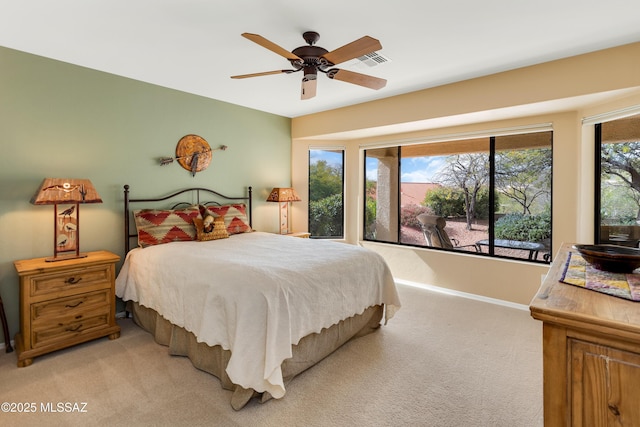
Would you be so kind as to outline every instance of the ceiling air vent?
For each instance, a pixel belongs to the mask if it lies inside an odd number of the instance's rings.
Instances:
[[[359,57],[356,59],[370,67],[373,67],[390,61],[390,59],[382,55],[377,52],[373,52]]]

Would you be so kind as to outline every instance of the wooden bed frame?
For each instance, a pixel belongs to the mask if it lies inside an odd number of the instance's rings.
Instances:
[[[249,224],[252,228],[252,186],[247,187],[247,196],[230,197],[210,189],[200,187],[196,187],[180,190],[165,196],[157,198],[149,198],[133,199],[129,197],[129,191],[130,187],[127,183],[124,187],[124,220],[125,254],[131,250],[130,239],[135,238],[137,239],[138,235],[136,230],[131,231],[131,216],[130,203],[146,203],[166,201],[177,197],[186,193],[195,196],[195,201],[185,202],[174,202],[170,208],[172,209],[184,204],[192,205],[196,204],[200,205],[219,205],[234,202],[244,202],[247,206],[247,213]],[[213,200],[201,201],[201,195],[207,198],[214,198]]]

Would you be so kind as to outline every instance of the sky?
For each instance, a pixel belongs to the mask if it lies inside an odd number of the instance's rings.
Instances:
[[[429,157],[419,157],[403,158],[401,162],[401,182],[431,183],[436,181],[435,177],[437,174],[445,164],[446,156],[431,156]],[[369,171],[367,166],[367,173],[369,176]],[[376,171],[372,172],[375,176]]]
[[[403,158],[401,165],[401,182],[430,183],[435,181],[435,176],[445,163],[446,156],[431,156],[427,157],[419,157]],[[325,160],[330,165],[339,166],[342,160],[341,153],[324,150],[310,150],[310,162],[312,163],[321,160]],[[366,165],[367,179],[373,180],[377,180],[377,160],[369,157]]]
[[[400,176],[401,182],[414,183],[430,183],[437,182],[437,175],[445,164],[446,156],[430,156],[428,157],[419,157],[403,158],[401,161],[401,174]],[[373,158],[367,158],[366,167],[367,180],[377,180],[377,160]]]

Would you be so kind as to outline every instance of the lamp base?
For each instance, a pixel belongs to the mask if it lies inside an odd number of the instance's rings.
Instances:
[[[280,202],[280,234],[285,235],[289,233],[288,220],[288,202]]]
[[[87,254],[79,254],[73,253],[75,254],[64,255],[51,257],[45,259],[45,262],[53,262],[69,260],[83,258],[87,257]]]

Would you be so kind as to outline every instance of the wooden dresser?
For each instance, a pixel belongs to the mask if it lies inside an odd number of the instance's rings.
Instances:
[[[63,261],[47,262],[42,258],[15,261],[14,264],[19,276],[20,296],[20,330],[15,337],[15,341],[19,367],[30,366],[34,357],[107,335],[111,339],[119,338],[120,328],[115,321],[115,265],[120,257],[107,251],[89,252],[87,257]]]
[[[572,244],[565,244],[557,255],[547,276],[530,305],[531,316],[543,322],[543,348],[544,414],[545,426],[640,426],[640,302],[634,302],[559,282]]]

